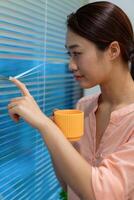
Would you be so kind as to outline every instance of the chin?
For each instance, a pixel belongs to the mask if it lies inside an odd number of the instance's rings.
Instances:
[[[81,82],[83,81],[79,82],[80,87],[83,89],[89,89],[98,85],[99,84],[94,84],[87,82],[89,83],[85,82]]]

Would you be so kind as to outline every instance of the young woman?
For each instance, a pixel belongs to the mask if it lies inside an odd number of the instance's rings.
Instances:
[[[65,138],[61,131],[52,120],[47,117],[39,108],[35,101],[23,83],[13,78],[12,81],[19,87],[22,92],[23,96],[18,98],[12,99],[8,107],[10,116],[17,122],[20,116],[34,127],[38,129],[42,135],[47,146],[51,154],[56,172],[59,179],[64,188],[68,190],[69,200],[102,200],[134,200],[134,80],[134,37],[132,27],[128,18],[124,12],[118,7],[111,3],[102,1],[85,5],[69,16],[67,22],[68,27],[66,45],[70,55],[70,68],[82,88],[90,88],[99,84],[101,89],[101,93],[88,97],[84,97],[77,103],[77,108],[83,110],[85,114],[85,130],[84,135],[79,142],[73,145]]]

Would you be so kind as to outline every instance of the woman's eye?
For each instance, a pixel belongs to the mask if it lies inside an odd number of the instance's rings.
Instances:
[[[77,56],[81,53],[76,52],[75,53],[74,51],[73,56]]]
[[[78,56],[82,53],[80,52],[73,52],[73,54],[72,52],[73,56]]]
[[[75,57],[81,54],[80,52],[74,52],[70,53],[72,52],[67,52],[68,55],[72,57],[74,56]]]

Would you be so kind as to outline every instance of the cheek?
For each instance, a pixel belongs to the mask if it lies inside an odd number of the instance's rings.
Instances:
[[[107,67],[105,68],[106,65],[101,58],[96,57],[96,55],[94,54],[89,53],[87,54],[89,55],[85,54],[78,59],[77,61],[77,65],[81,73],[81,74],[85,76],[87,80],[100,81],[102,79],[104,79],[108,69],[106,69]]]
[[[94,67],[96,64],[96,58],[95,57],[90,55],[85,54],[81,56],[77,61],[78,67],[79,67],[81,72],[87,72],[85,73],[92,71],[94,71],[95,67]]]
[[[83,76],[85,73],[86,72],[90,69],[91,64],[89,60],[88,58],[87,60],[87,58],[83,56],[84,57],[79,58],[77,61],[77,65],[81,73],[84,73]]]
[[[94,76],[98,74],[99,72],[100,74],[99,70],[100,72],[99,66],[95,64],[95,63],[88,60],[84,60],[84,61],[79,62],[79,67],[80,71],[82,74],[83,75],[87,77],[90,76]]]
[[[83,63],[82,68],[80,71],[81,71],[82,75],[84,75],[85,79],[83,80],[83,84],[85,81],[85,87],[87,82],[87,87],[89,83],[90,88],[91,87],[92,87],[98,84],[99,84],[104,81],[106,76],[107,76],[106,73],[106,72],[101,65],[93,63],[89,62],[91,63]]]

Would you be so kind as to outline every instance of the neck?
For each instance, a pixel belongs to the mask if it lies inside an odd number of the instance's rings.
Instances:
[[[120,71],[118,65],[116,68],[117,70],[113,73],[112,71],[111,75],[110,80],[106,81],[104,84],[100,85],[102,94],[101,97],[100,102],[105,103],[107,103],[113,107],[115,107],[122,104],[122,105],[126,105],[129,104],[134,103],[134,82],[128,69],[128,66],[120,67]]]

